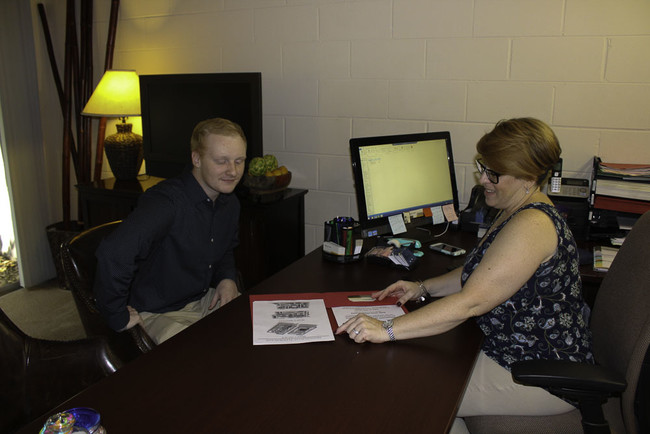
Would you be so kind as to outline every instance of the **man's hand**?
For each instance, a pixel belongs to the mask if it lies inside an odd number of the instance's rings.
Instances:
[[[216,288],[215,294],[210,304],[209,309],[210,310],[214,309],[220,301],[220,306],[224,305],[231,301],[240,295],[236,284],[234,280],[228,279],[224,279],[219,282]]]
[[[122,331],[130,329],[138,324],[143,324],[142,318],[141,318],[139,314],[135,309],[130,306],[127,305],[127,309],[129,313],[129,321],[125,327],[121,330],[119,331]]]

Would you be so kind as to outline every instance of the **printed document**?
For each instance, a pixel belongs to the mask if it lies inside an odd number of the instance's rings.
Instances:
[[[395,305],[379,305],[375,306],[346,306],[332,307],[333,312],[338,326],[340,326],[349,319],[359,314],[365,314],[382,322],[404,314],[404,310],[402,308]]]
[[[334,337],[323,299],[309,299],[305,300],[287,300],[253,301],[253,345],[292,344],[325,341],[333,341]]]

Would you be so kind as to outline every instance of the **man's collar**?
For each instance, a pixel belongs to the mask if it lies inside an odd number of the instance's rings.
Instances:
[[[213,202],[205,192],[193,174],[191,170],[187,170],[180,175],[180,179],[186,187],[187,194],[193,202],[198,203]],[[218,203],[222,203],[235,193],[234,192],[229,194],[221,193],[219,194],[214,202]]]

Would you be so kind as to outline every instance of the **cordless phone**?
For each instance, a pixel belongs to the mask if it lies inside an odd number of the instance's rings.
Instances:
[[[558,162],[553,166],[552,171],[551,177],[549,183],[549,194],[558,194],[561,192],[562,184],[561,171],[562,173],[562,159],[560,158]]]

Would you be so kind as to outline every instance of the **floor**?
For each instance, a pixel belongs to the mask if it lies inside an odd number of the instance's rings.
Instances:
[[[20,288],[0,296],[0,307],[24,333],[35,338],[64,341],[69,340],[81,339],[86,336],[72,295],[69,290],[59,287],[58,280],[54,279],[32,288]]]

